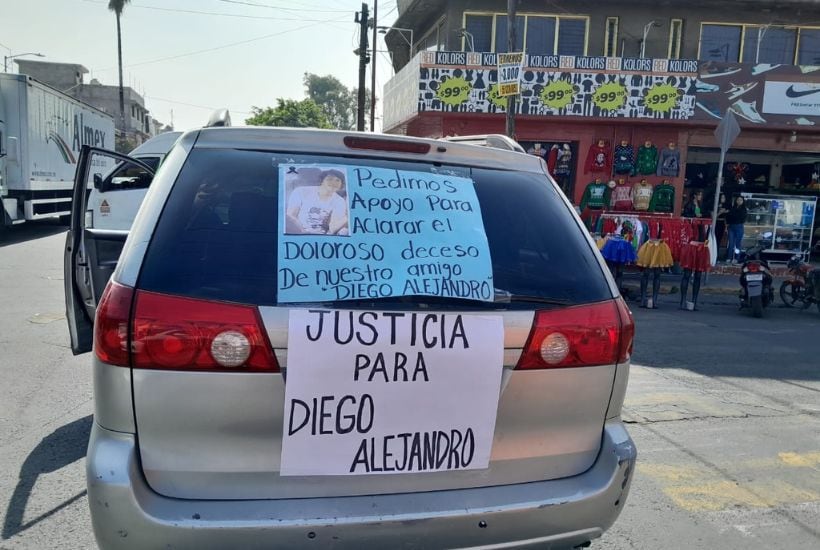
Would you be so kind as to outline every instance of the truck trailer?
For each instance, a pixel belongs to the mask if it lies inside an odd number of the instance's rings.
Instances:
[[[114,117],[23,74],[0,74],[0,197],[3,207],[0,211],[0,227],[22,223],[26,221],[57,216],[70,217],[72,191],[77,159],[83,145],[113,149],[115,145]]]

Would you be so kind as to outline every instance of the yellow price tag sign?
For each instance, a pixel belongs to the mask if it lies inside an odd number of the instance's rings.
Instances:
[[[669,84],[657,84],[645,92],[644,103],[647,108],[657,112],[666,113],[670,111],[678,105],[679,99],[682,92],[677,88]]]
[[[472,87],[463,77],[454,77],[441,82],[436,92],[436,96],[444,103],[452,106],[456,106],[461,104],[467,100]]]
[[[562,80],[558,80],[549,83],[545,86],[540,95],[541,102],[546,106],[551,108],[558,109],[565,108],[573,102],[574,94],[576,90],[570,83]]]
[[[615,110],[621,108],[625,103],[627,94],[625,85],[615,82],[602,85],[593,94],[592,99],[594,104],[601,109],[608,110]]]

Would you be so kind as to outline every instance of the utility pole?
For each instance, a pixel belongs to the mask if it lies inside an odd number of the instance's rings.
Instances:
[[[508,45],[507,51],[511,53],[515,51],[516,43],[516,14],[517,0],[508,0],[507,5],[507,9]],[[515,132],[515,113],[514,115],[516,96],[514,95],[507,96],[506,117],[506,135],[511,138],[514,138]]]
[[[360,25],[360,43],[358,51],[359,59],[359,68],[357,108],[357,131],[365,131],[365,109],[366,87],[366,67],[368,59],[367,29],[368,17],[368,7],[366,3],[362,3],[362,10],[356,14],[357,21]]]
[[[371,97],[370,120],[370,131],[375,132],[375,120],[376,98],[376,74],[377,42],[377,18],[378,0],[373,0],[374,2],[372,23],[373,27],[372,39],[373,47],[371,59]]]

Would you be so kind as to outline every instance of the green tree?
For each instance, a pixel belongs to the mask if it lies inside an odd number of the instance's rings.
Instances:
[[[332,75],[322,76],[305,72],[303,79],[307,97],[315,102],[323,111],[332,127],[341,130],[349,130],[356,128],[357,102],[357,88],[349,89],[342,82]],[[370,90],[366,90],[366,102],[365,106],[366,116],[368,120],[371,101]]]
[[[121,30],[120,18],[126,4],[130,3],[130,0],[109,0],[108,9],[115,13],[117,30],[118,59],[119,77],[119,95],[120,117],[120,130],[124,132],[126,130],[125,121],[124,95],[123,86],[123,76]]]
[[[278,98],[276,107],[261,108],[252,106],[252,116],[245,120],[245,124],[257,126],[296,127],[332,128],[324,112],[312,99],[305,99],[301,101]]]

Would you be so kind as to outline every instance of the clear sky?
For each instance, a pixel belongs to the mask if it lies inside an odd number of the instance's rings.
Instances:
[[[124,82],[143,94],[153,117],[169,124],[172,110],[175,129],[183,130],[204,124],[213,108],[228,107],[235,125],[242,124],[253,106],[273,106],[277,97],[303,99],[302,73],[333,74],[349,87],[357,85],[358,60],[352,51],[358,47],[358,24],[354,23],[354,14],[361,9],[362,0],[132,0],[122,15]],[[0,0],[0,54],[5,56],[28,52],[41,52],[47,61],[79,63],[91,70],[85,81],[95,78],[104,84],[117,84],[116,24],[114,14],[107,9],[108,0]],[[397,17],[396,0],[379,0],[379,25],[390,25]],[[377,95],[393,73],[385,53],[377,58]],[[378,49],[386,50],[380,34]],[[369,67],[366,86],[370,86]]]

